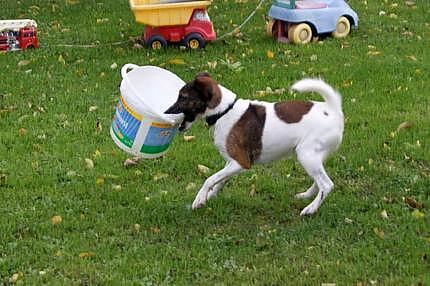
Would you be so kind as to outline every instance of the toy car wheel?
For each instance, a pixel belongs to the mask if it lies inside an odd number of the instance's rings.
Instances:
[[[167,42],[162,36],[156,35],[154,35],[150,37],[146,43],[147,47],[151,49],[156,50],[163,49],[167,47]]]
[[[278,27],[277,20],[272,19],[267,23],[266,28],[266,32],[267,36],[271,37],[275,37],[276,36]]]
[[[185,37],[184,42],[187,48],[195,50],[196,49],[201,49],[205,47],[205,41],[201,35],[197,33],[191,33]]]
[[[309,43],[312,39],[312,32],[311,27],[307,24],[305,23],[301,23],[296,25],[291,25],[288,30],[288,37],[289,41],[295,44],[305,44]]]
[[[350,32],[350,23],[348,19],[345,17],[343,16],[339,18],[336,25],[336,30],[332,32],[332,36],[335,38],[343,38],[347,36]]]

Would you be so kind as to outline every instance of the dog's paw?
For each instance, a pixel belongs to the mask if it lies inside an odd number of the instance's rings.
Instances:
[[[317,212],[318,208],[319,207],[315,204],[312,203],[307,206],[301,211],[300,216],[303,216],[312,215]]]
[[[203,207],[206,203],[207,200],[203,196],[198,194],[193,202],[192,207],[193,210],[196,209]]]

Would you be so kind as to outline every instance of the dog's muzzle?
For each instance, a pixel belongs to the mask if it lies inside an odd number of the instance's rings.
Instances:
[[[176,103],[173,105],[165,111],[165,114],[177,114],[184,113],[184,118],[180,125],[179,130],[181,132],[186,130],[191,126],[190,122],[191,123],[195,120],[195,116],[191,114],[187,113],[181,111],[177,103]]]

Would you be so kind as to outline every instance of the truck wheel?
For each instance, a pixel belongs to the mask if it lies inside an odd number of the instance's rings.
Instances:
[[[343,16],[339,18],[336,25],[336,30],[332,32],[332,36],[335,38],[343,38],[347,36],[350,32],[350,23],[348,19],[345,17]]]
[[[146,43],[147,47],[154,50],[165,49],[167,46],[167,42],[162,36],[156,35],[154,35],[150,37]]]
[[[205,47],[205,41],[201,35],[197,33],[191,33],[185,37],[184,41],[187,48],[195,50],[196,49],[201,49]]]
[[[277,33],[278,25],[277,20],[271,19],[270,19],[268,23],[266,25],[266,35],[270,37],[276,37]]]
[[[309,43],[312,39],[312,32],[311,27],[307,24],[305,23],[301,23],[296,25],[291,25],[288,30],[288,37],[289,41],[295,44],[305,44]]]

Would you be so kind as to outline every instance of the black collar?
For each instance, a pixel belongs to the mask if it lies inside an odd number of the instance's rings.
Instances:
[[[237,100],[236,98],[233,102],[222,112],[214,114],[209,116],[205,119],[208,125],[211,126],[215,124],[219,119],[230,111],[233,107]]]

